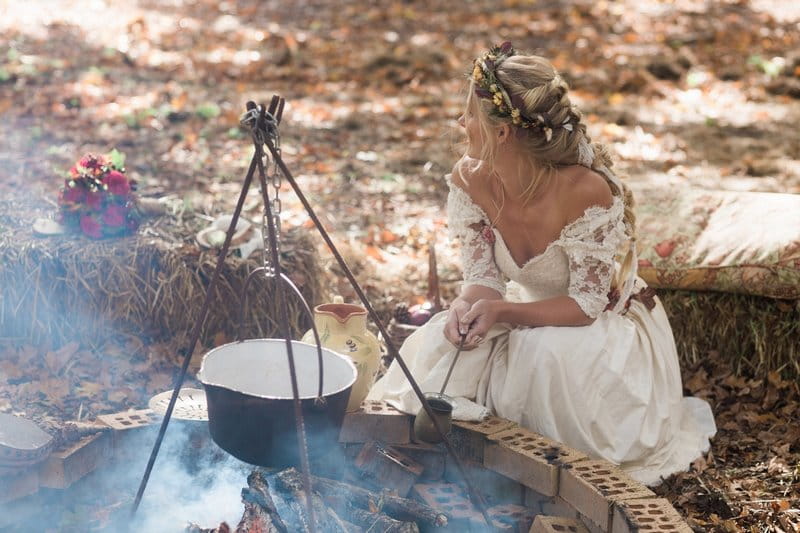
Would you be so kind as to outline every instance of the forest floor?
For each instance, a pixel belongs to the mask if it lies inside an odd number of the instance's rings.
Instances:
[[[276,92],[287,98],[282,144],[286,161],[377,308],[387,317],[398,303],[419,303],[426,295],[429,245],[436,244],[443,298],[452,299],[459,275],[455,252],[447,243],[443,206],[447,191],[443,178],[459,155],[461,136],[455,121],[461,111],[470,60],[489,46],[508,39],[519,49],[547,55],[571,85],[573,101],[583,110],[593,140],[609,144],[617,155],[617,168],[631,180],[721,189],[800,193],[800,8],[781,1],[624,0],[620,1],[375,1],[371,2],[218,0],[61,1],[55,10],[47,0],[31,0],[0,5],[0,195],[21,191],[54,200],[66,169],[85,152],[123,151],[142,196],[179,198],[194,215],[208,218],[232,210],[252,149],[237,122],[247,100],[266,102]],[[701,363],[683,370],[686,391],[711,401],[719,428],[710,452],[687,472],[667,479],[656,491],[671,501],[697,531],[796,531],[800,526],[800,390],[774,374],[765,380],[734,376],[721,353],[711,352]],[[65,420],[142,405],[150,395],[169,388],[172,364],[162,345],[133,345],[131,340],[100,350],[0,342],[0,411]],[[355,295],[320,245],[328,274],[328,297],[338,293],[352,301]],[[312,228],[298,201],[284,188],[284,224]],[[258,220],[260,206],[255,192],[246,205],[246,215]]]

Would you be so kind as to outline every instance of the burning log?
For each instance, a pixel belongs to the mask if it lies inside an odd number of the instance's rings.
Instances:
[[[415,522],[421,526],[438,527],[443,527],[447,525],[447,516],[437,511],[426,504],[384,492],[377,496],[366,490],[348,483],[315,476],[311,476],[314,490],[320,494],[323,500],[335,507],[341,504],[343,498],[355,507],[370,511],[374,509],[378,509],[399,523]],[[299,483],[299,473],[292,468],[278,474],[286,479],[294,475]],[[348,514],[353,522],[358,524],[353,514]],[[374,522],[376,513],[370,513]]]
[[[356,507],[348,499],[346,494],[332,495],[332,494],[323,499],[338,514],[347,518],[350,523],[360,527],[366,531],[378,531],[382,533],[419,533],[419,526],[414,522],[402,522],[394,519],[382,513],[378,510],[366,510]]]
[[[283,533],[288,533],[289,530],[281,518],[269,491],[269,486],[265,478],[261,475],[259,471],[253,471],[247,478],[248,487],[242,489],[242,498],[244,502],[249,502],[260,505],[264,509],[272,516],[276,527]]]
[[[274,494],[279,501],[281,496],[286,495],[287,497],[277,504],[277,509],[282,507],[288,511],[282,514],[283,518],[287,518],[287,514],[291,516],[292,522],[290,531],[309,532],[306,501],[306,494],[299,474],[293,467],[276,474],[271,478],[275,481],[274,488],[278,490]],[[335,512],[327,507],[318,494],[311,490],[312,508],[318,530],[328,533],[346,533],[350,531]],[[264,472],[260,470],[254,470],[248,478],[263,484],[269,486],[264,476]]]

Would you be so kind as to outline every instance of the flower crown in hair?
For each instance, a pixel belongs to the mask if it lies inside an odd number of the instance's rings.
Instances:
[[[502,45],[494,47],[480,57],[475,59],[471,77],[476,84],[475,92],[478,97],[491,100],[494,105],[492,114],[499,117],[511,119],[512,124],[524,130],[533,130],[543,132],[547,142],[551,141],[554,127],[562,127],[570,132],[574,129],[569,117],[561,124],[554,126],[546,113],[538,113],[531,117],[522,113],[524,103],[519,95],[510,96],[496,75],[496,69],[508,58],[514,56],[516,52],[510,42],[506,41]]]

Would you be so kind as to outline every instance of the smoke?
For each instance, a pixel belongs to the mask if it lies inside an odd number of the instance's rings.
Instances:
[[[239,461],[216,447],[210,439],[206,422],[171,422],[167,432],[174,434],[164,440],[131,531],[181,532],[189,521],[205,527],[214,527],[223,521],[236,525],[242,514],[241,488],[246,486],[246,478],[253,466]],[[137,488],[146,463],[146,456],[133,473]],[[149,446],[144,455],[149,455]]]
[[[119,533],[142,531],[164,533],[183,532],[189,522],[205,527],[216,527],[224,520],[235,527],[244,511],[240,490],[247,485],[246,478],[253,467],[236,459],[219,449],[209,437],[207,423],[172,420],[169,426],[136,516],[131,516],[133,503],[158,430],[158,426],[119,431],[112,436],[116,443],[110,457],[101,461],[96,470],[65,490],[40,489],[33,512],[25,512],[22,506],[13,505],[19,512],[14,525],[7,529],[0,525],[1,533],[18,531],[72,533],[98,532]]]

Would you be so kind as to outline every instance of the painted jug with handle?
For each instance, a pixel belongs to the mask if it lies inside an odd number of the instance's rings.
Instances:
[[[365,308],[358,305],[345,303],[340,296],[336,296],[333,303],[320,304],[314,308],[314,321],[319,334],[322,346],[350,358],[356,366],[358,376],[352,388],[346,411],[357,411],[373,384],[380,362],[380,342],[367,328],[367,312]],[[302,338],[303,342],[314,343],[313,331],[309,330]]]

